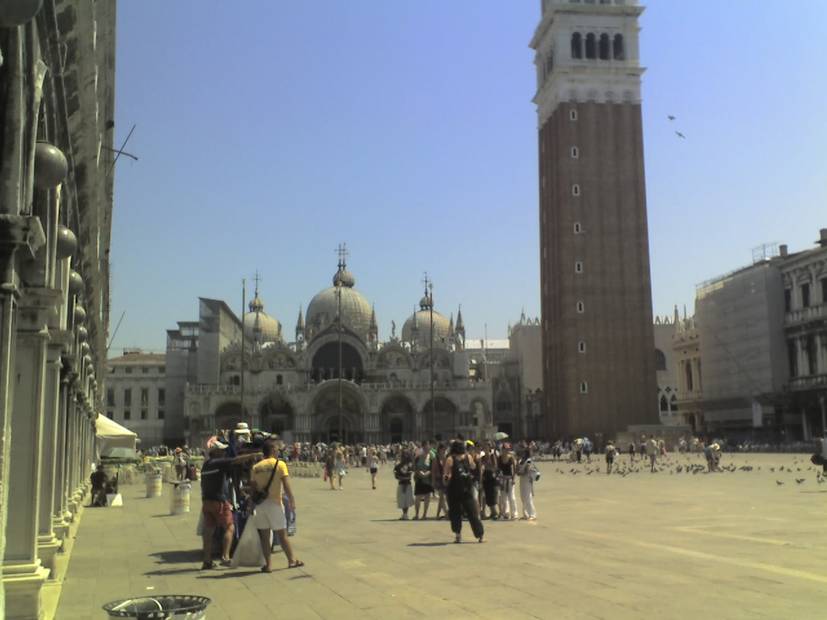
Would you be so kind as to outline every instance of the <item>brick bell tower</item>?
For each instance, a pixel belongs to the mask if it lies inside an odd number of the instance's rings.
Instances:
[[[606,439],[634,424],[658,424],[657,397],[645,189],[641,108],[641,76],[644,70],[638,62],[639,17],[643,10],[636,0],[542,0],[542,18],[530,45],[536,51],[537,91],[533,101],[537,105],[539,134],[540,228],[544,398],[547,427],[552,437],[602,433]]]

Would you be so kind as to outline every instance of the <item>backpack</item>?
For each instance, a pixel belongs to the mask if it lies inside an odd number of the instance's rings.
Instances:
[[[456,458],[453,465],[452,479],[456,480],[463,492],[470,492],[473,486],[474,478],[472,473],[469,469],[465,459]]]

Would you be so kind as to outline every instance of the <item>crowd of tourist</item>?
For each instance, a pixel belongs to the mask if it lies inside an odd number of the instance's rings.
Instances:
[[[586,437],[554,442],[490,440],[472,441],[459,436],[447,441],[397,442],[385,444],[346,444],[315,442],[285,443],[266,433],[252,432],[241,422],[236,429],[221,431],[207,441],[206,458],[200,472],[202,503],[203,569],[213,568],[213,545],[220,547],[220,563],[230,566],[232,549],[241,548],[243,533],[248,529],[248,539],[254,536],[256,556],[264,572],[271,571],[271,550],[279,544],[291,568],[304,565],[294,553],[289,537],[295,530],[296,501],[289,480],[289,467],[315,464],[325,485],[332,491],[344,491],[349,470],[359,467],[369,473],[371,489],[376,490],[380,468],[391,467],[396,484],[394,499],[402,520],[448,520],[456,542],[461,542],[463,522],[467,521],[476,540],[483,543],[485,532],[483,521],[537,520],[533,493],[541,475],[534,461],[542,458],[588,464],[597,452],[605,456],[606,474],[627,475],[630,463],[637,471],[657,472],[658,459],[668,456],[664,439],[646,435],[622,444],[610,440],[596,444]],[[709,472],[719,471],[723,441],[682,438],[669,447],[676,453],[704,453]],[[170,451],[178,480],[195,479],[197,475],[189,460],[200,451],[182,448]],[[628,455],[619,471],[616,461],[623,453]],[[825,441],[823,459],[827,463],[827,445]]]

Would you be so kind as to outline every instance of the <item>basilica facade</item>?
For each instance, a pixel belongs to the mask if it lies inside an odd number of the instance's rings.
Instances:
[[[458,433],[470,438],[491,437],[497,429],[494,425],[492,381],[482,367],[482,356],[465,349],[465,329],[461,311],[448,317],[434,309],[428,286],[416,309],[397,332],[395,323],[389,339],[380,343],[376,315],[372,304],[357,290],[355,278],[341,259],[331,285],[313,297],[304,314],[300,309],[292,341],[287,341],[280,321],[266,313],[258,290],[241,320],[222,301],[203,299],[195,336],[192,323],[180,323],[181,329],[168,331],[168,371],[171,348],[192,361],[177,364],[191,375],[181,390],[185,435],[191,445],[199,445],[217,429],[233,428],[239,421],[294,441],[392,442],[425,438],[446,438]],[[174,399],[176,391],[168,376],[168,392]]]

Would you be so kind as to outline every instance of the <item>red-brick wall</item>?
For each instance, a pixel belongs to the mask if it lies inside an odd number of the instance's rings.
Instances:
[[[541,295],[543,322],[543,371],[547,427],[553,437],[601,432],[607,438],[631,424],[658,424],[657,387],[655,371],[641,117],[640,104],[561,103],[539,131],[540,165]],[[580,381],[588,381],[588,394],[580,394]],[[577,260],[584,262],[583,274],[574,273]],[[580,185],[580,197],[571,196],[574,182]],[[585,303],[585,313],[579,314],[576,309],[578,299]],[[586,341],[586,354],[578,353],[578,341]],[[579,159],[571,158],[571,146],[579,147]],[[574,222],[580,222],[583,232],[575,235]],[[577,121],[570,120],[570,110],[577,110]]]

